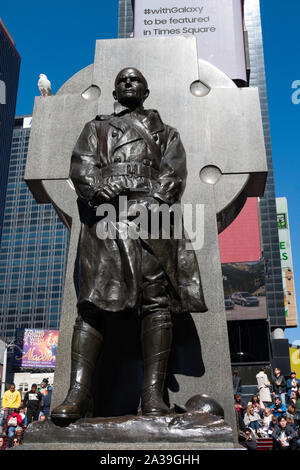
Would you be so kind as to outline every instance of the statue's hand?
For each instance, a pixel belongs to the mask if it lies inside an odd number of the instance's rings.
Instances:
[[[98,196],[100,196],[100,199],[104,199],[105,202],[112,201],[110,200],[114,199],[120,195],[124,190],[124,188],[122,184],[118,182],[114,182],[116,183],[111,183],[104,185],[98,193]]]
[[[90,204],[91,207],[96,207],[100,205],[101,204],[111,202],[120,195],[120,194],[125,192],[126,190],[122,183],[118,182],[111,182],[113,183],[108,183],[104,185],[101,189],[99,189]]]

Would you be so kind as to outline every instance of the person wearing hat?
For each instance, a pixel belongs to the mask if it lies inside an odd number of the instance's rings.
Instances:
[[[47,417],[48,417],[50,413],[50,409],[52,394],[53,389],[52,386],[48,385],[47,389],[47,393],[44,397],[43,399],[44,403],[42,410],[43,414]]]
[[[296,372],[294,371],[292,371],[290,377],[287,381],[286,387],[287,389],[287,393],[290,400],[291,398],[292,392],[298,393],[297,392],[298,387],[299,389],[300,384],[300,380],[296,378]]]
[[[47,378],[44,378],[41,383],[41,387],[40,391],[42,395],[46,396],[48,392],[47,388],[48,386],[48,382],[49,382]]]

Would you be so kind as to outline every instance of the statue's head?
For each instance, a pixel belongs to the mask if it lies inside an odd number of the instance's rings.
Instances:
[[[147,82],[145,78],[141,72],[135,68],[129,67],[121,70],[118,74],[115,80],[115,89],[113,92],[113,97],[120,103],[124,106],[132,108],[135,108],[142,105],[145,100],[149,95],[149,91]]]

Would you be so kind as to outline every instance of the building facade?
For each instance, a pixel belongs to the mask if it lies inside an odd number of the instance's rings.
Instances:
[[[266,264],[267,304],[270,323],[271,328],[286,328],[284,302],[284,296],[282,282],[278,232],[277,227],[276,201],[273,168],[271,141],[268,108],[264,60],[262,30],[261,26],[260,5],[259,0],[245,0],[244,5],[244,22],[248,33],[250,66],[250,86],[258,87],[260,98],[268,168],[268,176],[264,195],[260,200],[261,235],[263,254]]]
[[[19,72],[21,59],[15,47],[15,43],[0,18],[0,144],[0,219],[0,240],[3,220],[4,206],[7,183],[11,142],[14,123],[14,119],[17,93],[19,76]]]
[[[20,116],[15,118],[8,175],[8,180],[3,221],[3,227],[0,251],[0,336],[7,341],[14,340],[17,328],[54,329],[59,328],[61,302],[64,283],[69,236],[67,230],[59,218],[51,204],[43,205],[38,205],[32,195],[24,180],[24,175],[30,132],[31,116]]]
[[[119,0],[119,10],[118,14],[119,18],[118,27],[118,34],[119,38],[130,38],[133,32],[133,3],[135,3],[131,0]]]

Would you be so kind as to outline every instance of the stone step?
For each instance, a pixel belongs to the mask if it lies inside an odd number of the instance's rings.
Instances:
[[[246,404],[251,401],[253,394],[241,394],[242,401],[246,403]]]
[[[273,446],[273,439],[271,438],[261,438],[257,439],[257,446],[256,450],[272,450]]]
[[[257,393],[258,391],[257,385],[242,385],[241,388],[241,394],[251,394],[253,395]]]

